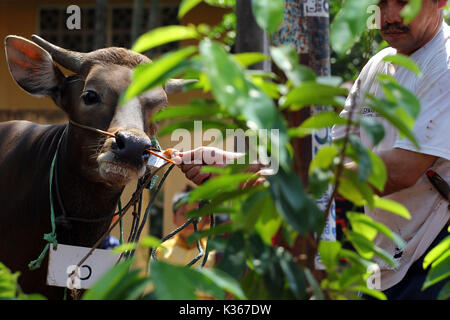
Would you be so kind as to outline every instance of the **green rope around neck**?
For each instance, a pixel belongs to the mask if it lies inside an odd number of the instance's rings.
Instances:
[[[52,188],[52,184],[54,171],[58,149],[57,148],[51,164],[49,183],[49,191],[50,191],[49,195],[50,200],[51,220],[51,224],[52,230],[50,233],[44,234],[44,239],[48,242],[43,250],[37,259],[30,262],[27,266],[32,270],[40,268],[41,264],[47,253],[51,244],[53,244],[55,250],[58,244],[56,236],[55,217],[54,209],[53,205]]]
[[[56,151],[52,161],[50,170],[49,187],[49,191],[51,218],[51,226],[52,230],[50,233],[44,234],[44,239],[47,243],[43,250],[37,259],[30,262],[28,266],[30,270],[34,270],[40,268],[41,264],[47,253],[50,247],[50,244],[53,244],[53,248],[56,249],[58,244],[56,235],[55,216],[54,208],[53,203],[53,197],[52,192],[53,178],[58,151],[61,143],[64,131],[58,143]],[[154,147],[161,148],[158,141],[155,136],[151,141]],[[123,220],[121,219],[120,243],[123,244]],[[121,212],[121,203],[119,199],[119,207]]]

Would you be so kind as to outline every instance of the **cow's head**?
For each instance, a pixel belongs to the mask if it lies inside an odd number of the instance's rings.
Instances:
[[[70,119],[80,124],[115,133],[115,138],[103,136],[97,133],[71,125],[69,129],[68,150],[77,161],[73,163],[88,177],[98,182],[105,182],[111,186],[122,187],[131,180],[144,174],[149,155],[146,150],[151,146],[151,138],[155,133],[155,129],[148,125],[148,119],[156,112],[168,103],[166,93],[161,86],[148,91],[122,106],[118,106],[119,98],[131,82],[133,69],[138,65],[152,62],[147,57],[123,48],[112,47],[87,53],[72,52],[58,47],[36,36],[32,37],[34,42],[15,36],[8,36],[5,41],[7,59],[12,76],[22,89],[33,95],[51,97],[57,105],[65,111]],[[75,73],[66,77],[53,61]]]

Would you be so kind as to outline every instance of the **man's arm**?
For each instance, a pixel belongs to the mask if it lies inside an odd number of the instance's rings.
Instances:
[[[377,153],[381,158],[386,166],[387,174],[387,179],[384,191],[380,192],[374,189],[375,193],[381,196],[389,195],[390,194],[412,186],[416,183],[419,178],[437,160],[436,156],[419,153],[399,148],[382,151]],[[345,165],[347,168],[356,170],[356,165],[353,161]]]

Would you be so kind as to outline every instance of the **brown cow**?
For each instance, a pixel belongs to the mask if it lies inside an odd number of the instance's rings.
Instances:
[[[11,75],[20,87],[33,95],[51,97],[57,106],[66,112],[69,119],[77,123],[114,133],[116,137],[109,137],[84,129],[69,122],[62,125],[41,125],[25,121],[13,121],[0,123],[0,261],[14,271],[21,271],[20,284],[25,292],[42,294],[51,299],[61,298],[64,289],[46,286],[47,257],[38,270],[30,271],[27,263],[37,258],[46,244],[42,235],[51,232],[49,192],[49,179],[51,163],[60,142],[57,158],[57,168],[53,185],[59,187],[52,194],[60,193],[61,201],[54,201],[56,216],[61,216],[64,209],[67,216],[88,219],[107,217],[113,214],[124,186],[133,179],[144,176],[149,155],[146,150],[152,142],[146,132],[152,137],[156,132],[145,123],[148,118],[168,103],[166,93],[161,86],[148,91],[118,108],[119,98],[131,81],[133,67],[150,62],[147,57],[123,48],[106,48],[87,53],[72,52],[55,46],[36,36],[32,37],[34,42],[15,36],[8,36],[5,40],[7,59]],[[88,247],[92,246],[107,229],[111,222],[111,218],[95,222],[85,222],[69,220],[56,226],[57,239],[59,243]],[[65,76],[53,61],[74,72],[73,76]],[[177,85],[170,90],[177,91]]]

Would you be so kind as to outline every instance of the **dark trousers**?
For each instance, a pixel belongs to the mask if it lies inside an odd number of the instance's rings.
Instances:
[[[385,294],[388,300],[436,300],[440,291],[449,279],[444,279],[423,291],[421,290],[424,282],[429,271],[430,265],[425,271],[423,268],[423,263],[425,256],[449,234],[447,230],[448,226],[445,226],[424,254],[416,261],[412,264],[405,276],[401,281],[392,287],[384,291]],[[363,297],[368,300],[372,300],[374,298],[363,295]]]

